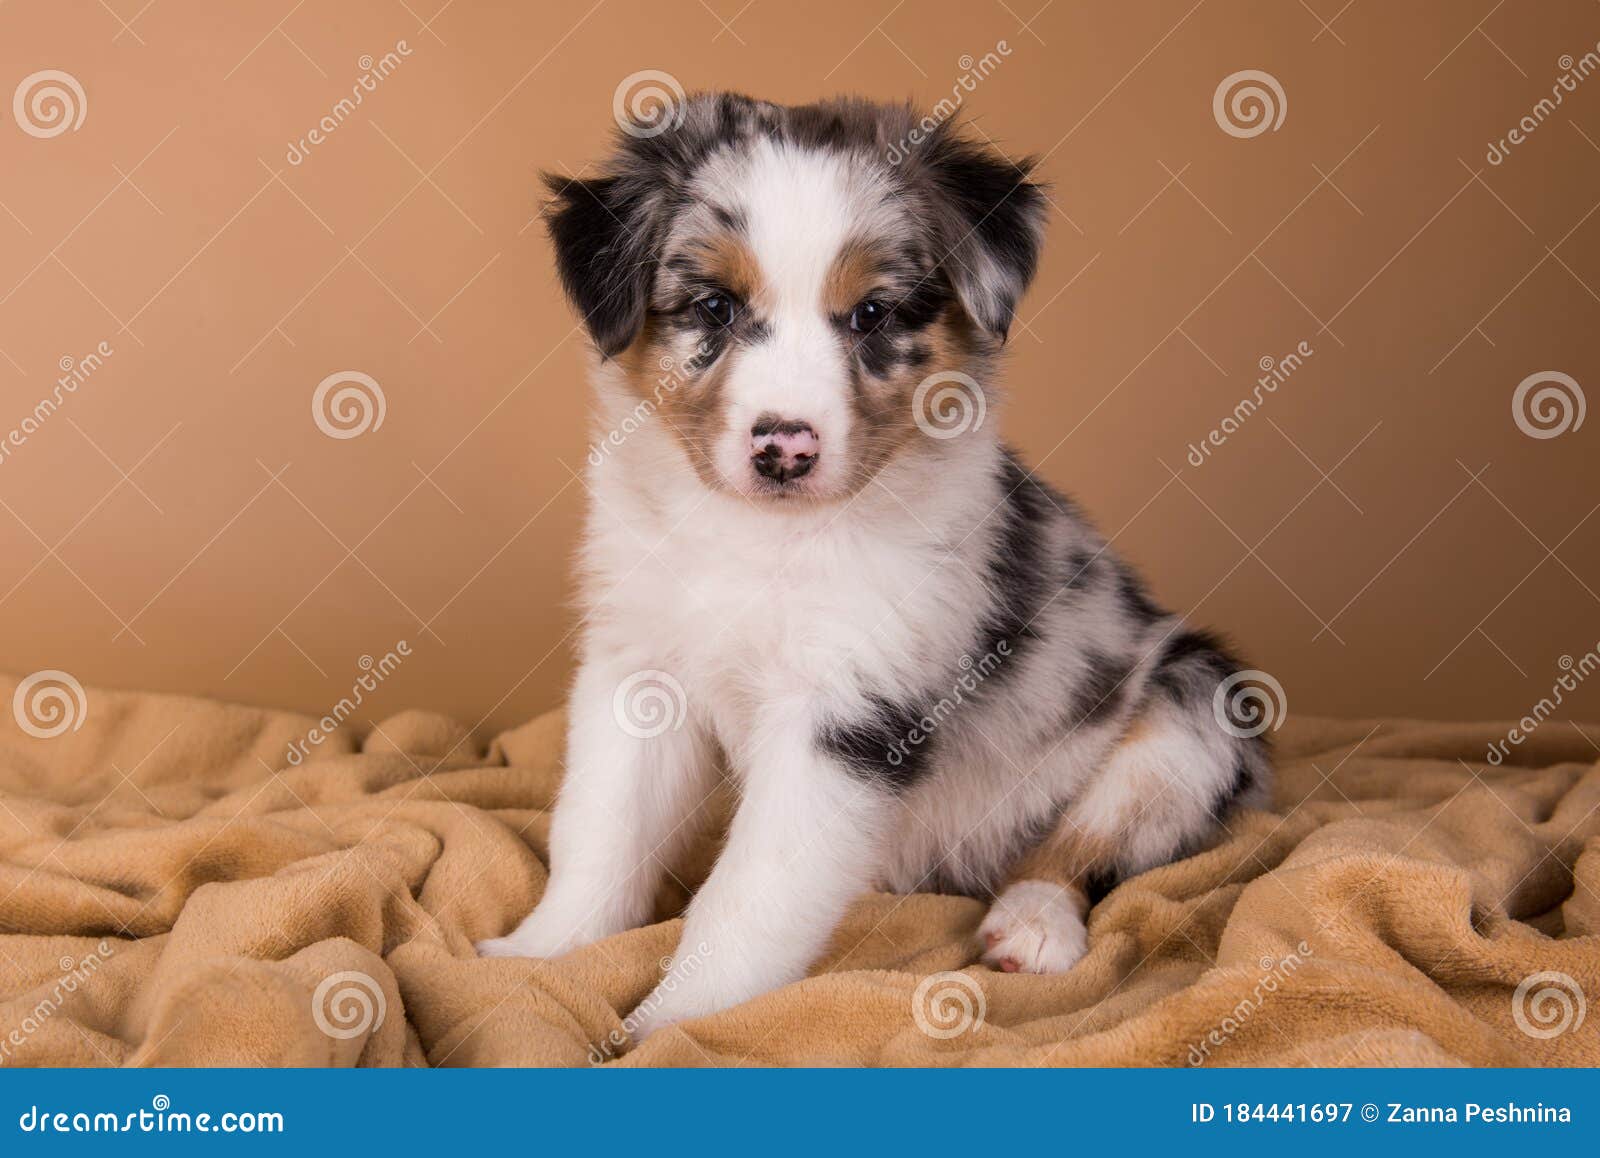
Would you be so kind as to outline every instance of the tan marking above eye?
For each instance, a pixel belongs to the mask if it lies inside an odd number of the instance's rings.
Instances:
[[[881,247],[870,241],[858,239],[846,243],[835,257],[824,280],[822,294],[824,311],[831,316],[847,315],[863,298],[871,295],[881,284]]]
[[[731,234],[719,233],[695,239],[690,250],[700,273],[706,280],[722,286],[745,303],[755,302],[762,294],[764,283],[759,264],[747,245],[739,238]]]

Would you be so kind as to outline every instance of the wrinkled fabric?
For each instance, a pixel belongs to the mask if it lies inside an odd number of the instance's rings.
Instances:
[[[931,895],[861,897],[806,980],[630,1045],[624,1018],[660,979],[682,925],[670,918],[547,962],[476,958],[473,941],[505,933],[531,909],[545,885],[549,813],[562,770],[563,718],[555,712],[479,746],[457,722],[415,711],[305,746],[311,718],[171,696],[91,690],[77,728],[43,739],[0,712],[0,1064],[17,1065],[1106,1065],[1600,1065],[1600,891],[1600,728],[1547,722],[1499,767],[1486,761],[1503,725],[1291,718],[1276,736],[1279,770],[1274,812],[1244,815],[1220,847],[1126,881],[1090,913],[1087,957],[1061,977],[996,973],[978,963],[979,900]],[[677,914],[715,856],[710,842],[662,889],[658,916]],[[17,680],[0,676],[0,705],[10,705]],[[310,755],[296,767],[286,757],[297,740]]]

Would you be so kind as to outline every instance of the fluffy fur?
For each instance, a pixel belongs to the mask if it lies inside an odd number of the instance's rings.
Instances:
[[[600,432],[587,479],[592,502],[582,552],[586,619],[572,700],[567,775],[551,832],[552,877],[539,907],[509,935],[479,946],[485,954],[548,957],[647,922],[658,882],[696,830],[698,807],[725,766],[741,796],[722,857],[688,909],[683,941],[696,965],[654,992],[631,1019],[636,1038],[804,976],[853,898],[870,889],[957,891],[991,901],[978,948],[997,968],[1057,972],[1085,953],[1090,901],[1120,879],[1205,846],[1237,808],[1264,800],[1270,772],[1264,742],[1214,706],[1218,687],[1240,669],[1215,640],[1162,609],[1069,501],[1032,477],[996,439],[995,361],[1038,258],[1047,202],[1022,165],[943,127],[894,164],[887,158],[915,123],[911,111],[850,101],[790,108],[720,94],[691,98],[660,133],[626,132],[600,177],[554,181],[549,223],[562,280],[592,334]]]

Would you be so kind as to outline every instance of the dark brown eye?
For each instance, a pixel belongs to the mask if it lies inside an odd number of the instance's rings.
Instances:
[[[727,294],[713,293],[696,300],[694,304],[697,314],[704,325],[711,328],[723,328],[732,324],[736,314],[736,306],[733,298]]]
[[[854,332],[867,333],[875,329],[887,319],[889,312],[887,307],[879,301],[868,299],[855,306],[849,318],[850,327]]]

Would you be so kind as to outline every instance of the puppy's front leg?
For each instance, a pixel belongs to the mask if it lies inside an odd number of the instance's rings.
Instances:
[[[679,947],[664,978],[627,1021],[636,1042],[665,1025],[719,1010],[800,978],[821,953],[852,900],[870,889],[879,872],[883,839],[896,806],[890,791],[856,774],[816,748],[814,733],[796,729],[772,735],[758,747],[746,772],[743,796],[715,869],[690,906]]]
[[[612,658],[584,662],[571,697],[566,771],[552,819],[549,883],[535,910],[508,935],[477,944],[484,956],[550,957],[643,924],[650,919],[654,895],[668,863],[696,831],[691,819],[713,787],[717,769],[702,727],[692,717],[674,680],[633,662],[641,657],[616,648]]]

